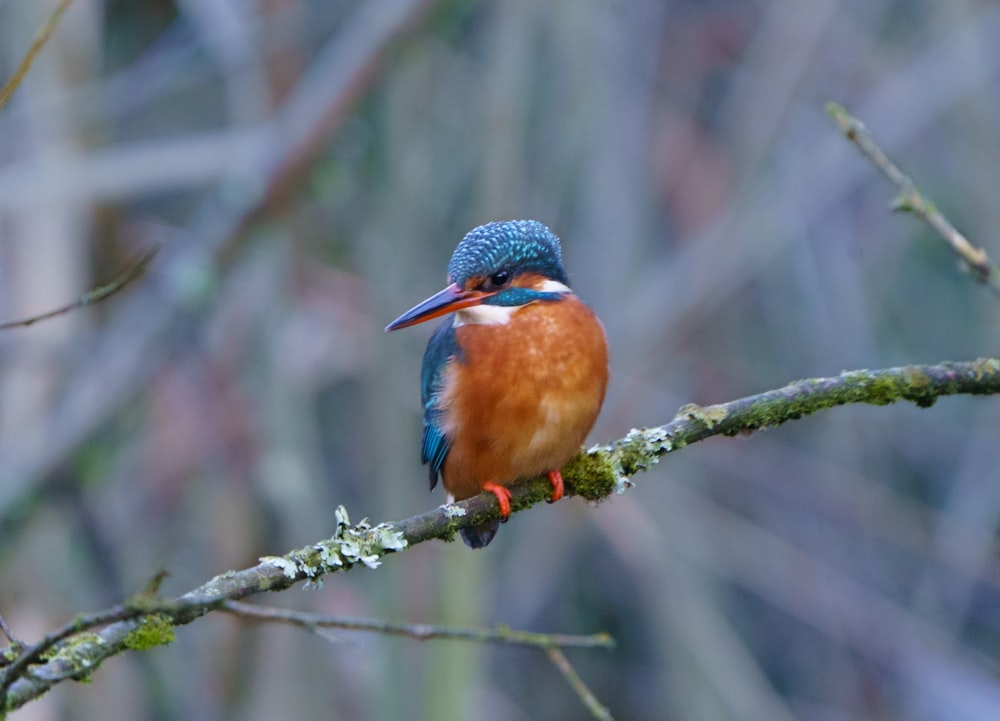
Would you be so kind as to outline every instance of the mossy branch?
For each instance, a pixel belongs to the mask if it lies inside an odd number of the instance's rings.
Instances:
[[[113,609],[79,617],[34,645],[14,644],[0,657],[0,713],[18,708],[63,680],[87,677],[105,659],[129,649],[143,649],[173,641],[173,629],[215,610],[226,610],[228,602],[268,591],[282,591],[299,582],[319,586],[326,575],[362,566],[375,569],[385,556],[432,539],[451,540],[458,529],[498,515],[495,496],[483,494],[463,502],[444,506],[401,521],[374,525],[366,521],[352,525],[343,509],[336,509],[337,528],[333,537],[277,557],[264,557],[252,568],[227,572],[175,599],[160,599],[154,588]],[[662,456],[709,437],[744,435],[840,405],[859,403],[883,405],[905,400],[925,409],[941,397],[955,394],[991,395],[1000,393],[1000,359],[989,359],[844,372],[834,377],[807,379],[759,394],[712,406],[685,405],[669,423],[655,428],[633,430],[617,442],[593,447],[572,460],[563,471],[567,492],[596,502],[631,486],[631,477],[655,464]],[[512,487],[512,512],[522,511],[546,499],[551,491],[547,478],[540,478]]]

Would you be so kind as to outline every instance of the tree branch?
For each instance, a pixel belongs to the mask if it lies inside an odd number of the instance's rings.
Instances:
[[[853,142],[901,191],[890,205],[894,211],[910,212],[927,223],[947,242],[976,280],[988,286],[996,296],[1000,296],[1000,271],[992,262],[983,248],[975,246],[961,233],[950,222],[917,188],[913,180],[900,169],[877,144],[862,122],[837,103],[829,102],[827,106],[827,113],[833,118],[847,138]]]
[[[459,628],[421,624],[394,623],[380,619],[348,618],[253,605],[235,601],[224,603],[220,610],[251,621],[289,624],[317,633],[323,629],[334,628],[348,630],[376,632],[385,635],[402,636],[421,641],[443,639],[518,645],[543,649],[593,717],[602,721],[614,721],[609,710],[603,706],[569,662],[562,650],[566,647],[611,648],[616,644],[609,634],[601,633],[584,636],[574,635],[538,633],[512,629],[502,624],[491,628]]]
[[[0,89],[0,110],[4,107],[25,78],[31,67],[36,56],[46,44],[57,26],[62,15],[68,8],[73,0],[61,0],[58,6],[53,10],[33,41],[29,49],[22,59],[13,75]]]
[[[226,610],[228,602],[263,592],[284,590],[299,582],[318,587],[326,575],[360,566],[376,568],[385,556],[432,539],[451,540],[459,529],[498,516],[495,496],[487,493],[393,523],[371,524],[366,520],[352,526],[343,507],[336,510],[337,528],[333,537],[277,557],[264,557],[252,568],[223,573],[201,586],[173,600],[157,598],[150,593],[141,594],[121,606],[91,615],[82,615],[33,646],[9,648],[4,656],[8,662],[0,671],[0,712],[16,709],[64,679],[86,677],[105,659],[129,649],[140,650],[173,641],[173,627],[186,624],[214,610]],[[655,464],[661,456],[712,436],[746,434],[839,405],[858,403],[884,405],[905,400],[929,408],[940,397],[957,394],[990,395],[1000,393],[1000,359],[991,359],[844,372],[834,377],[802,380],[767,392],[712,406],[685,405],[669,423],[655,428],[630,431],[623,439],[579,453],[563,470],[567,493],[596,501],[632,486],[631,477]],[[550,487],[545,477],[512,486],[511,512],[519,512],[548,498]]]
[[[73,302],[47,312],[27,318],[0,323],[0,331],[21,327],[27,327],[37,323],[104,300],[122,290],[142,275],[159,250],[159,245],[145,251],[136,262],[127,267],[123,272],[110,282],[102,286],[92,289]]]
[[[573,647],[592,648],[596,647],[613,648],[616,641],[608,634],[574,635],[538,633],[513,629],[503,625],[487,628],[459,628],[426,624],[396,623],[380,619],[340,617],[271,607],[264,607],[236,601],[229,601],[222,605],[220,610],[238,617],[259,622],[283,623],[314,631],[331,628],[354,631],[374,632],[385,635],[402,636],[420,641],[444,639],[495,643],[546,648]]]
[[[550,659],[576,693],[592,716],[599,721],[615,721],[609,710],[600,702],[569,662],[561,648],[552,647],[547,650]]]

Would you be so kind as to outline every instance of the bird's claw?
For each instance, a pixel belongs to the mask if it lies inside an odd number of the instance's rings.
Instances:
[[[510,490],[504,486],[493,482],[488,482],[483,485],[483,490],[491,493],[496,497],[500,511],[500,522],[505,523],[508,519],[511,512],[510,502],[511,496]]]
[[[549,503],[553,503],[561,499],[564,495],[564,484],[561,473],[558,469],[548,471],[547,475],[552,486],[552,492],[551,497],[546,501]]]

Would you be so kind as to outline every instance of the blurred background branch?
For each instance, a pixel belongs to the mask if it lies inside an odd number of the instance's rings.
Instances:
[[[35,57],[45,45],[58,24],[59,20],[73,0],[61,0],[42,26],[34,40],[24,55],[10,79],[0,87],[0,110],[6,105],[10,98],[23,81],[30,69]]]
[[[141,276],[160,248],[153,247],[145,252],[119,275],[110,282],[89,291],[73,302],[52,310],[27,318],[0,323],[0,330],[6,330],[19,327],[27,327],[41,321],[48,320],[72,311],[81,308],[103,301],[119,292]]]
[[[230,601],[222,609],[243,619],[298,626],[314,632],[323,629],[361,630],[392,635],[400,635],[417,640],[446,639],[493,643],[503,643],[538,647],[546,651],[553,663],[567,681],[593,718],[609,721],[614,721],[610,711],[599,702],[569,662],[562,649],[566,647],[613,647],[613,640],[605,633],[586,636],[534,633],[514,630],[505,626],[492,629],[459,629],[421,624],[396,624],[380,619],[345,619],[257,606]]]
[[[615,643],[607,633],[599,633],[586,636],[527,632],[505,627],[464,629],[424,624],[393,623],[384,619],[345,618],[248,604],[236,601],[228,601],[220,608],[224,611],[244,619],[260,622],[279,623],[300,627],[313,632],[324,629],[337,629],[349,631],[362,631],[401,636],[420,641],[445,639],[545,647],[611,648]]]
[[[561,648],[556,646],[550,646],[547,650],[549,657],[582,701],[592,717],[601,721],[613,721],[613,717],[608,708],[602,705],[590,689],[569,662]]]

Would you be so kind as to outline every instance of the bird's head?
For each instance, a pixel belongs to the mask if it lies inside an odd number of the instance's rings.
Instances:
[[[562,264],[560,243],[557,237],[543,224],[531,219],[489,223],[475,228],[466,235],[454,251],[448,267],[450,285],[411,309],[387,326],[387,331],[408,327],[453,312],[483,306],[478,322],[505,322],[512,309],[541,300],[552,300],[570,291],[568,279]]]

